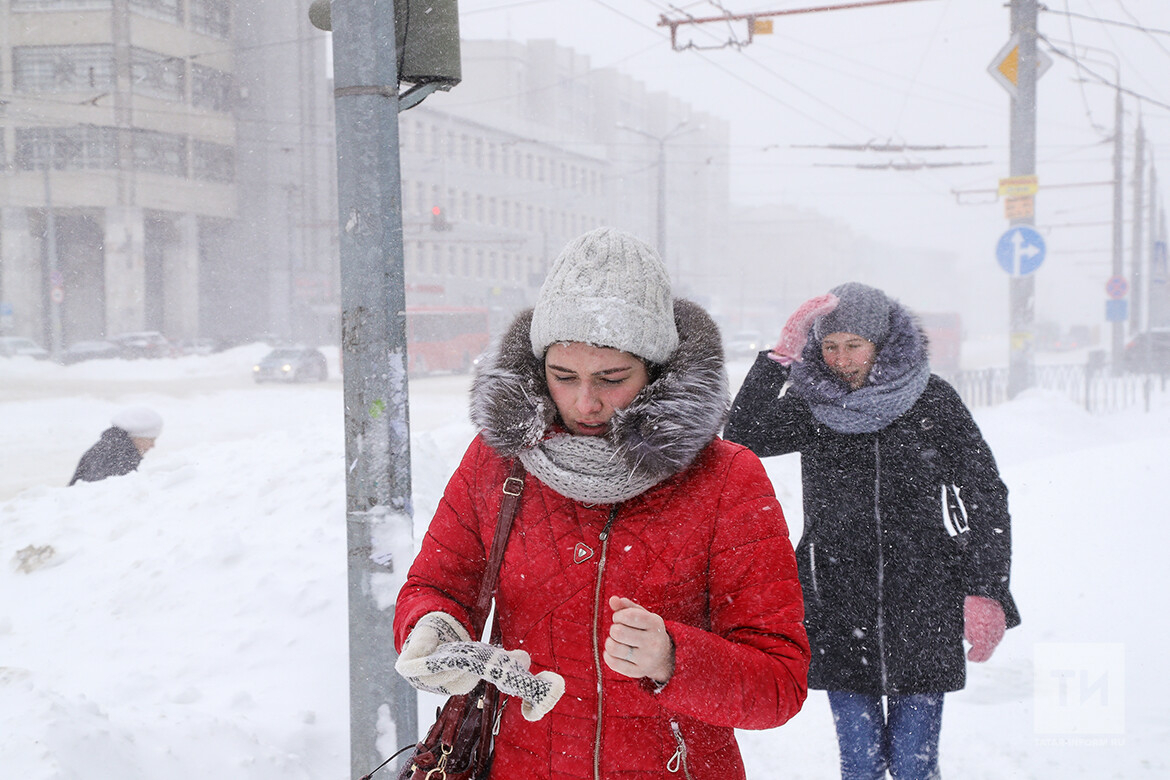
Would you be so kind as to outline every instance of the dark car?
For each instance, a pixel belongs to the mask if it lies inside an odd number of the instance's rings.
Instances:
[[[177,352],[164,335],[156,331],[142,331],[121,334],[109,340],[117,344],[122,348],[122,356],[128,358],[149,358],[172,357]]]
[[[1123,358],[1123,364],[1126,371],[1137,373],[1170,373],[1170,329],[1156,329],[1137,334],[1126,346]]]
[[[117,358],[123,356],[122,347],[112,342],[101,340],[87,340],[74,343],[61,352],[60,362],[64,364],[71,364],[88,360],[99,359]]]
[[[25,356],[40,360],[47,359],[50,353],[30,339],[22,337],[0,337],[0,356],[7,357]]]
[[[313,347],[280,347],[271,351],[253,366],[253,377],[257,383],[269,381],[297,382],[302,381],[324,381],[329,377],[326,359],[323,353]]]

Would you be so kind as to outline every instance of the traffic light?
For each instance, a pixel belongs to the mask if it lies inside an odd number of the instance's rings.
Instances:
[[[432,219],[431,226],[433,231],[447,231],[451,229],[451,225],[447,220],[446,216],[443,210],[439,205],[432,208]]]

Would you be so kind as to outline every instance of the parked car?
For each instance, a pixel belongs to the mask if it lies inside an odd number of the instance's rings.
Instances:
[[[326,359],[323,353],[316,348],[300,346],[301,347],[282,347],[272,350],[253,366],[253,377],[256,382],[277,381],[291,382],[306,381],[324,381],[329,377]]]
[[[109,339],[122,348],[122,357],[131,358],[150,358],[171,357],[175,355],[175,349],[163,335],[156,331],[143,331],[120,334]]]
[[[749,330],[739,332],[731,336],[726,343],[726,357],[730,359],[747,357],[754,358],[758,352],[766,348],[762,335],[759,331]]]
[[[1126,371],[1137,373],[1170,373],[1170,329],[1154,329],[1137,334],[1125,347],[1123,358],[1123,365]]]
[[[49,352],[30,339],[22,337],[0,337],[0,356],[7,357],[26,356],[41,360],[49,358]]]
[[[63,350],[60,357],[60,363],[69,364],[95,359],[104,359],[121,357],[123,353],[121,346],[110,341],[98,340],[87,340],[74,343]]]
[[[215,339],[209,338],[191,338],[178,341],[175,346],[177,352],[181,355],[191,355],[204,356],[212,354],[221,350],[219,343]]]

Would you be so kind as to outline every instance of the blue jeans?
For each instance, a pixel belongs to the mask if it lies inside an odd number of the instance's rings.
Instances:
[[[888,770],[894,780],[939,780],[938,749],[943,699],[942,693],[886,697],[884,708],[882,697],[841,691],[827,691],[837,733],[841,759],[842,780],[882,780]]]

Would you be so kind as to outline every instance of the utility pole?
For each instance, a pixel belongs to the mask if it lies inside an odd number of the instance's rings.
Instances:
[[[1120,76],[1118,72],[1115,97],[1114,143],[1113,158],[1113,211],[1111,275],[1115,280],[1123,275],[1123,158],[1124,154],[1123,131],[1123,105],[1120,84]],[[1122,373],[1122,365],[1124,341],[1124,320],[1119,316],[1111,316],[1111,363],[1113,374]]]
[[[658,145],[657,157],[656,246],[659,255],[669,268],[673,265],[668,262],[666,252],[666,225],[667,221],[666,204],[667,179],[666,172],[666,145],[668,141],[682,134],[700,129],[701,128],[688,126],[688,122],[683,120],[671,130],[660,136],[618,122],[617,128],[635,133],[649,139]],[[675,263],[672,275],[675,284],[680,284],[681,267]]]
[[[1018,72],[1016,90],[1011,100],[1010,175],[1014,177],[1035,175],[1037,54],[1037,0],[1011,0],[1011,32],[1018,37]],[[1008,396],[1013,398],[1034,384],[1034,336],[1033,332],[1035,287],[1034,274],[1009,277],[1010,328]],[[1010,221],[1012,225],[1034,226],[1034,216],[1030,214]]]
[[[416,692],[393,670],[393,601],[413,553],[404,276],[398,124],[399,105],[394,0],[345,0],[332,7],[342,315],[342,345],[346,450],[349,622],[351,778],[363,776],[399,747],[418,740]]]
[[[1130,286],[1132,303],[1129,320],[1129,330],[1131,335],[1143,329],[1143,289],[1144,285],[1143,262],[1144,239],[1143,241],[1144,185],[1144,132],[1140,118],[1135,133],[1133,188],[1133,211],[1134,215],[1131,254],[1131,273]]]
[[[60,361],[62,346],[62,314],[61,309],[64,293],[64,287],[58,254],[55,212],[51,195],[50,170],[56,150],[55,140],[46,145],[43,173],[43,183],[45,207],[46,237],[45,244],[50,291],[49,311],[50,333],[50,355],[54,361]],[[47,129],[45,133],[52,133],[53,129]]]

